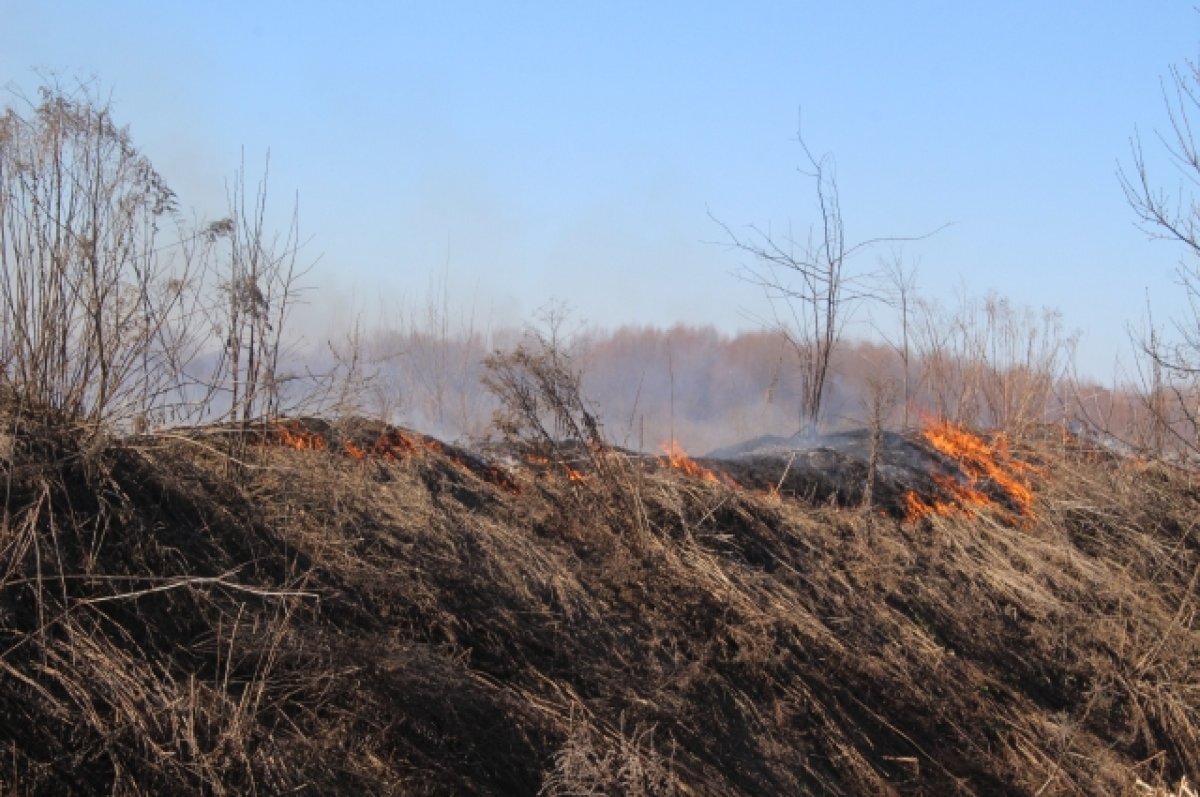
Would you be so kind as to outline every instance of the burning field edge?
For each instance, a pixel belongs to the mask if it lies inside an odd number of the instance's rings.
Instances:
[[[30,426],[13,435],[4,464],[8,494],[0,600],[0,793],[595,794],[1185,794],[1200,773],[1200,635],[1194,626],[1200,565],[1200,494],[1192,473],[1116,455],[1055,427],[1016,441],[932,422],[918,434],[845,433],[794,446],[695,459],[669,440],[655,456],[565,443],[550,450],[501,446],[466,449],[384,423],[296,418],[268,425],[180,430],[86,446],[66,432]]]
[[[886,432],[887,441],[872,444],[866,431],[795,441],[791,446],[769,453],[743,452],[740,457],[693,459],[675,439],[662,442],[660,457],[613,450],[647,469],[666,468],[701,481],[754,492],[771,499],[797,498],[816,505],[829,502],[842,507],[862,506],[864,479],[873,459],[877,473],[870,478],[884,485],[873,508],[912,523],[930,515],[972,516],[987,509],[1013,525],[1032,521],[1034,480],[1046,474],[1034,463],[1013,455],[1005,433],[979,434],[945,421],[930,421],[922,431],[904,435]],[[457,465],[512,492],[520,492],[506,468],[472,452],[417,432],[377,422],[351,421],[341,429],[319,419],[289,419],[261,427],[256,435],[257,444],[307,450],[335,452],[356,461],[370,460],[396,463],[426,452],[442,454]],[[547,452],[538,449],[493,445],[487,452],[491,460],[556,474],[578,484],[588,480],[585,470],[594,452],[579,451],[587,446],[577,441]]]

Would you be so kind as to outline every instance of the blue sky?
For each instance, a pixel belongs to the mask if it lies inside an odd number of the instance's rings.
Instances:
[[[710,323],[734,331],[766,313],[760,293],[732,276],[739,264],[708,212],[729,224],[804,228],[812,219],[811,187],[798,172],[797,119],[814,151],[834,153],[848,238],[919,234],[952,222],[946,231],[901,250],[928,297],[950,301],[958,290],[999,292],[1023,304],[1055,307],[1082,336],[1081,364],[1095,376],[1108,377],[1118,353],[1127,359],[1126,323],[1139,321],[1147,293],[1159,314],[1181,310],[1171,274],[1182,253],[1137,231],[1115,175],[1135,128],[1147,136],[1166,123],[1159,82],[1171,65],[1197,55],[1200,17],[1190,3],[1105,2],[715,3],[347,3],[0,2],[0,84],[29,92],[44,73],[98,78],[123,121],[190,208],[207,217],[223,213],[225,183],[244,153],[252,174],[271,151],[271,189],[282,220],[296,192],[323,312],[391,308],[423,300],[431,280],[444,271],[456,306],[487,324],[518,322],[552,299],[566,300],[579,318],[600,325]]]

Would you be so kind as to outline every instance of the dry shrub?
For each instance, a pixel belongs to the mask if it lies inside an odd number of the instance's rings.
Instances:
[[[507,442],[553,454],[562,441],[572,441],[599,448],[606,447],[595,411],[589,407],[580,390],[581,375],[573,366],[571,357],[565,346],[553,337],[530,331],[524,340],[509,352],[496,352],[485,359],[486,374],[482,382],[500,403],[492,424]]]
[[[550,333],[528,330],[523,341],[509,352],[495,352],[485,359],[483,383],[499,403],[493,417],[493,427],[519,456],[549,462],[567,473],[576,486],[572,498],[583,499],[595,511],[604,512],[618,523],[633,518],[631,528],[642,529],[641,476],[624,454],[613,449],[605,439],[598,413],[581,391],[581,372],[575,368],[569,344],[561,338],[557,319],[552,315]]]
[[[919,405],[929,408],[936,416],[963,425],[999,429],[1016,438],[1061,415],[1060,389],[1072,362],[1076,337],[1063,329],[1061,315],[1045,308],[1039,313],[991,293],[981,301],[964,295],[953,310],[919,301],[912,339],[920,374],[915,394]]]
[[[177,198],[112,116],[110,107],[98,103],[87,85],[70,92],[54,86],[42,89],[37,102],[20,109],[8,107],[0,117],[0,302],[4,319],[0,326],[0,387],[19,396],[25,406],[51,412],[73,423],[128,419],[173,387],[173,340],[190,311],[189,282],[194,275],[189,259],[164,252],[159,227],[171,225]]]

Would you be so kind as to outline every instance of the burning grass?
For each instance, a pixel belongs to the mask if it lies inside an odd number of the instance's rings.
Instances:
[[[258,442],[264,446],[315,452],[333,451],[357,462],[398,463],[428,455],[441,457],[465,471],[485,479],[509,491],[518,492],[519,488],[507,472],[462,449],[446,445],[434,438],[387,424],[357,421],[346,429],[338,429],[318,419],[295,419],[267,425],[255,431]],[[579,474],[567,468],[569,477],[582,478]]]
[[[617,794],[1117,794],[1174,793],[1200,773],[1200,633],[1194,626],[1200,569],[1200,494],[1188,473],[1127,463],[1050,434],[1017,457],[994,438],[960,456],[993,508],[928,515],[919,523],[874,517],[868,543],[861,512],[764,497],[665,461],[652,468],[619,452],[591,453],[576,482],[555,459],[502,467],[394,426],[301,422],[261,432],[240,465],[231,466],[224,435],[169,434],[82,452],[62,433],[22,433],[4,467],[10,486],[0,585],[0,793]],[[1020,505],[984,461],[1038,493]]]
[[[946,421],[928,422],[921,437],[953,467],[954,473],[935,473],[931,476],[937,488],[936,495],[927,497],[912,489],[905,493],[906,520],[912,522],[931,515],[972,515],[984,509],[998,510],[1023,523],[1032,520],[1034,497],[1031,479],[1040,473],[1038,468],[1014,457],[1010,451],[1007,437],[1002,433],[995,433],[989,439]]]
[[[690,477],[716,484],[723,484],[727,486],[737,488],[737,484],[731,477],[724,473],[712,470],[701,465],[689,457],[681,445],[676,440],[671,440],[662,444],[661,448],[664,454],[662,462],[665,466],[683,473]]]

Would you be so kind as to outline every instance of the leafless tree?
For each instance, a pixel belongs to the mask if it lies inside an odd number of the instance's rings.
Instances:
[[[855,243],[847,242],[836,175],[836,164],[831,154],[815,156],[799,132],[796,137],[806,162],[799,172],[811,180],[815,196],[816,219],[801,240],[789,233],[782,238],[753,224],[746,233],[740,234],[716,218],[732,247],[750,256],[752,262],[742,268],[741,277],[763,289],[771,302],[774,316],[771,322],[786,338],[796,355],[801,380],[799,420],[802,433],[814,434],[821,419],[822,402],[832,357],[847,322],[860,302],[882,297],[876,274],[852,268],[856,257],[883,243],[918,240],[934,233],[912,238],[872,238]]]
[[[1200,183],[1200,149],[1192,126],[1200,113],[1200,63],[1189,61],[1171,68],[1169,78],[1163,81],[1162,93],[1169,120],[1169,131],[1155,135],[1180,181],[1176,192],[1161,188],[1151,170],[1140,135],[1136,133],[1131,140],[1131,161],[1120,169],[1120,179],[1127,200],[1144,231],[1152,237],[1183,245],[1185,257],[1177,269],[1178,281],[1189,306],[1185,317],[1172,319],[1173,336],[1163,338],[1151,323],[1149,335],[1138,338],[1141,354],[1151,362],[1140,370],[1151,375],[1146,407],[1157,419],[1154,428],[1170,437],[1175,447],[1192,456],[1200,455],[1200,247],[1200,201],[1194,191]]]

